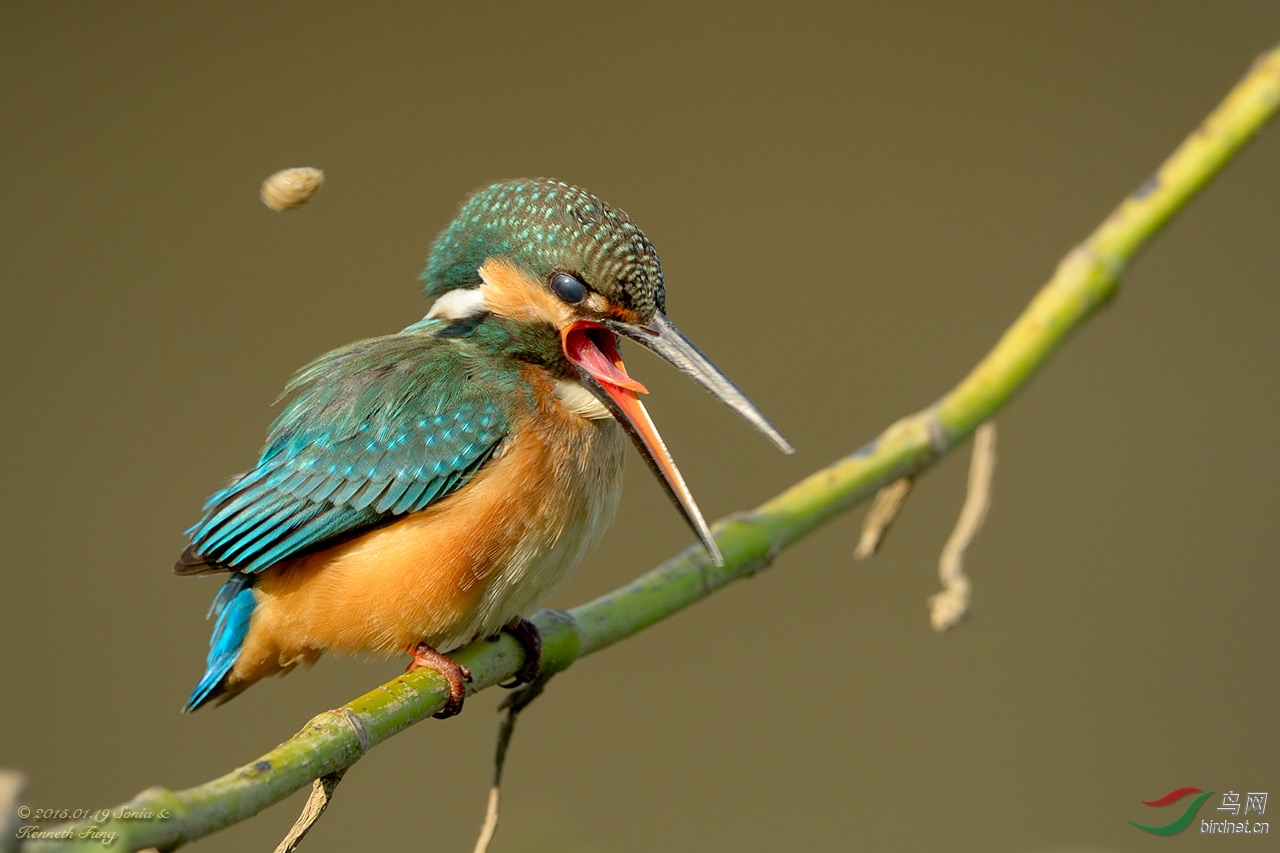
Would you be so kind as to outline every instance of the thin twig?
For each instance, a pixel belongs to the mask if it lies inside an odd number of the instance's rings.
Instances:
[[[935,631],[942,632],[954,627],[968,615],[972,588],[962,565],[967,549],[981,528],[988,512],[996,460],[996,423],[988,421],[978,428],[975,434],[965,501],[954,529],[940,554],[938,571],[943,590],[929,598],[931,624]]]
[[[495,753],[493,778],[489,794],[485,819],[473,853],[486,853],[496,832],[499,816],[501,785],[507,750],[513,735],[517,716],[543,692],[552,674],[548,674],[537,679],[506,698],[499,706],[499,710],[506,712],[499,726]]]
[[[908,477],[903,477],[880,489],[876,494],[863,522],[860,538],[853,555],[855,559],[862,560],[875,554],[888,530],[898,515],[912,487],[912,480]]]
[[[293,853],[301,841],[326,809],[332,798],[334,790],[342,779],[346,771],[345,770],[323,776],[314,780],[311,793],[295,823],[273,853]]]

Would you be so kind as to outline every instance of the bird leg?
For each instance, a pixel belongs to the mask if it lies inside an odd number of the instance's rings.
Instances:
[[[536,625],[523,617],[516,617],[504,627],[520,644],[524,650],[524,661],[511,682],[500,685],[504,688],[513,688],[532,682],[538,678],[541,670],[541,660],[542,643],[540,633]]]
[[[471,681],[472,675],[468,668],[457,663],[426,643],[421,643],[408,647],[408,651],[414,658],[406,668],[406,673],[418,668],[427,668],[435,670],[447,680],[449,687],[449,696],[444,708],[433,716],[442,719],[454,716],[461,711],[466,694],[465,682]]]

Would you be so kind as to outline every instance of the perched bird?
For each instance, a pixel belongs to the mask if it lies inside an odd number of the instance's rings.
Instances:
[[[422,277],[433,304],[425,318],[398,333],[353,343],[322,356],[299,372],[286,388],[287,401],[255,466],[210,497],[175,568],[176,574],[230,573],[209,611],[216,618],[206,670],[183,710],[234,696],[263,677],[314,661],[324,652],[411,653],[414,665],[436,668],[451,682],[446,716],[460,709],[469,673],[442,654],[508,627],[526,644],[525,680],[537,673],[538,635],[523,618],[566,576],[603,533],[618,509],[625,434],[630,436],[716,562],[722,561],[710,532],[637,394],[647,390],[625,372],[615,336],[631,338],[684,371],[789,452],[791,447],[744,395],[687,340],[665,316],[663,275],[656,249],[626,214],[577,187],[541,179],[499,182],[472,195],[433,246]]]

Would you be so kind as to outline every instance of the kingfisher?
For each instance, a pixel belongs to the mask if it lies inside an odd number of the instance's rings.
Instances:
[[[460,711],[470,674],[446,653],[507,628],[527,649],[518,682],[536,677],[539,650],[537,630],[524,617],[559,584],[600,538],[618,510],[625,438],[629,437],[717,564],[723,561],[708,526],[639,397],[648,390],[628,374],[618,351],[618,336],[633,340],[683,371],[788,452],[792,448],[752,402],[667,319],[662,268],[654,246],[628,215],[586,191],[548,178],[501,181],[473,194],[433,244],[421,279],[433,303],[424,319],[395,334],[355,342],[321,356],[294,376],[280,399],[286,400],[255,465],[209,498],[174,569],[178,575],[227,574],[208,615],[215,620],[205,672],[183,710],[231,698],[266,676],[313,664],[323,653],[411,654],[410,668],[431,667],[450,683],[444,717]]]

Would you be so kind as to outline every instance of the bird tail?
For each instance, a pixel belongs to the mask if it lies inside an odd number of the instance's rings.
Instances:
[[[223,680],[232,667],[242,647],[256,602],[252,589],[256,576],[241,572],[234,572],[216,595],[207,618],[217,617],[211,638],[206,671],[183,708],[183,712],[191,712],[224,693]]]

